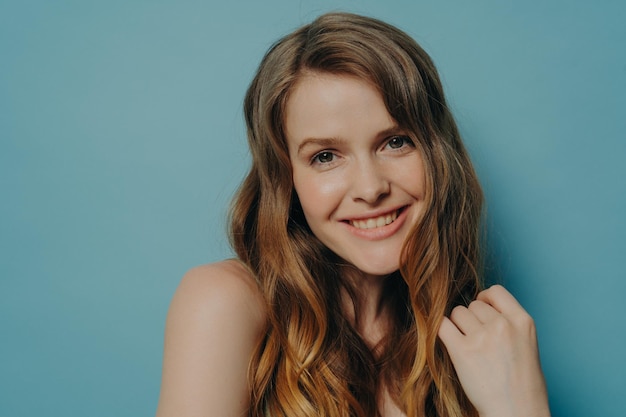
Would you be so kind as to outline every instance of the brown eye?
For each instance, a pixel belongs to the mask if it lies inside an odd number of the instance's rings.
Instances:
[[[404,136],[393,136],[388,142],[388,146],[393,149],[398,149],[402,147],[407,144],[411,144],[412,143],[410,139],[408,137]]]
[[[325,151],[318,154],[313,158],[313,162],[323,163],[321,164],[332,162],[334,158],[334,154],[331,152]]]

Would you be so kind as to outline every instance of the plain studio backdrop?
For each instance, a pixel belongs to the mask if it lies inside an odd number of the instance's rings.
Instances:
[[[164,323],[169,301],[182,275],[189,267],[231,256],[224,228],[229,201],[249,162],[241,109],[244,92],[262,55],[276,39],[327,10],[345,10],[378,17],[402,28],[420,42],[437,63],[451,105],[486,190],[490,253],[489,278],[505,283],[535,318],[554,417],[622,416],[626,381],[626,328],[624,312],[626,239],[626,3],[621,1],[459,1],[285,1],[36,1],[0,0],[0,416],[153,416],[159,391]]]

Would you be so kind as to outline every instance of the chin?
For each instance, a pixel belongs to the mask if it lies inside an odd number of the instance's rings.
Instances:
[[[373,265],[370,263],[353,263],[354,267],[362,273],[366,275],[373,276],[378,276],[382,277],[387,276],[395,272],[399,269],[399,266],[396,262],[392,265]]]

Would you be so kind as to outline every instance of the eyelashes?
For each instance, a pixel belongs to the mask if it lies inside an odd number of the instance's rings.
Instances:
[[[321,152],[320,152],[313,156],[312,160],[311,158],[311,163],[325,164],[329,164],[335,160],[336,156],[332,151],[325,150]]]
[[[401,151],[408,147],[415,148],[415,145],[413,141],[409,136],[403,135],[395,135],[386,139],[380,151],[391,151],[396,152]],[[336,162],[338,158],[340,158],[337,151],[333,149],[325,149],[314,154],[310,159],[310,165],[317,165],[326,166],[331,165]]]
[[[408,145],[413,147],[414,145],[413,141],[407,136],[401,135],[396,135],[398,136],[394,136],[387,140],[386,146],[388,146],[392,149],[401,149],[403,146]]]

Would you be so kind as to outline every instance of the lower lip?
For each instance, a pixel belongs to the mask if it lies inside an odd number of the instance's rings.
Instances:
[[[408,207],[404,207],[393,222],[384,226],[367,229],[363,229],[357,228],[348,223],[344,223],[344,224],[352,234],[364,239],[375,241],[385,239],[395,234],[403,225],[407,218]]]

